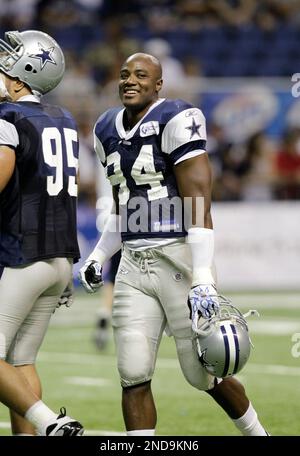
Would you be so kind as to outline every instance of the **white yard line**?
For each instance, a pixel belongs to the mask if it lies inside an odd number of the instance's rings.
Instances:
[[[248,373],[258,373],[274,375],[280,375],[287,376],[285,375],[294,376],[300,376],[300,367],[289,366],[277,365],[264,365],[248,363],[246,367]]]
[[[0,422],[0,427],[1,429],[5,429],[10,428],[10,422]]]
[[[106,386],[111,384],[110,380],[101,378],[87,377],[79,377],[73,376],[75,377],[64,377],[64,382],[70,384],[83,386],[92,387],[101,387]]]
[[[41,362],[53,363],[76,364],[80,365],[85,364],[89,365],[97,363],[102,365],[116,366],[116,358],[113,356],[102,356],[102,357],[95,355],[83,355],[79,353],[66,354],[49,352],[40,352],[38,361]],[[300,367],[280,365],[269,365],[248,363],[246,367],[247,373],[254,373],[284,375],[300,376]],[[162,358],[157,361],[158,368],[163,368],[168,369],[179,368],[178,359]],[[86,380],[85,376],[82,385],[89,386],[95,386],[96,379]],[[79,379],[82,377],[72,377],[71,378]],[[100,383],[105,379],[99,379]],[[91,384],[87,385],[90,380]]]
[[[284,336],[288,335],[292,336],[293,333],[300,332],[300,321],[295,319],[291,319],[267,318],[259,318],[253,317],[253,319],[249,318],[248,322],[250,334],[263,334],[267,336],[269,335]]]
[[[38,362],[59,363],[67,364],[90,365],[97,365],[104,366],[102,365],[116,366],[116,356],[105,356],[85,354],[81,353],[71,353],[49,352],[40,352],[38,356]],[[157,360],[157,365],[161,368],[179,368],[179,363],[176,358],[172,359],[165,358]]]

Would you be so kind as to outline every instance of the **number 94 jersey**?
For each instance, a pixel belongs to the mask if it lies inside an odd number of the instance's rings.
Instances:
[[[78,142],[76,126],[72,116],[66,111],[58,107],[25,100],[13,103],[6,102],[0,104],[0,145],[5,145],[15,150],[16,163],[13,175],[0,196],[0,224],[1,228],[0,245],[0,266],[13,266],[30,263],[35,261],[57,257],[79,258],[79,251],[77,242],[76,219],[76,202],[77,190],[76,175],[78,160]]]
[[[179,195],[173,168],[179,162],[195,156],[205,152],[206,144],[206,132],[205,119],[201,110],[181,100],[160,99],[151,106],[143,118],[129,131],[125,131],[123,123],[124,108],[113,108],[105,112],[97,121],[94,130],[95,149],[105,169],[105,173],[111,184],[117,190],[119,199],[119,211],[122,218],[122,241],[148,237],[162,238],[181,237],[186,235],[183,213],[182,201]]]

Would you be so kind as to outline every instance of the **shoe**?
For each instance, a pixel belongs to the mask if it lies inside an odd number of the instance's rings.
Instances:
[[[101,317],[97,320],[96,327],[96,328],[93,334],[93,340],[98,350],[104,350],[107,346],[110,339],[110,318],[102,317]]]
[[[60,414],[57,418],[55,422],[49,425],[46,429],[46,436],[80,436],[83,434],[84,430],[83,426],[77,421],[67,416],[66,415],[66,410],[63,406],[60,410]]]

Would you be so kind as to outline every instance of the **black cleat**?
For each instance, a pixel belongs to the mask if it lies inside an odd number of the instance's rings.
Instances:
[[[84,430],[83,426],[77,421],[67,416],[66,415],[66,410],[63,406],[60,410],[60,414],[57,418],[55,422],[51,424],[49,424],[46,430],[46,436],[80,436],[83,434]]]

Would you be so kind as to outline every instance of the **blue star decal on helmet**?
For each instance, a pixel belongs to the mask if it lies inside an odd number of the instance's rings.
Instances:
[[[204,351],[201,351],[200,344],[199,345],[199,341],[197,338],[198,351],[198,355],[200,363],[205,367],[213,367],[215,366],[211,364],[206,360],[206,356],[207,350],[206,348]]]
[[[31,54],[30,57],[35,58],[40,60],[41,64],[41,69],[43,69],[48,62],[52,64],[56,65],[56,61],[53,59],[52,54],[55,48],[54,46],[47,49],[44,49],[41,43],[38,43],[39,48],[39,52],[35,54]]]
[[[201,139],[201,136],[199,132],[199,128],[201,127],[200,123],[198,126],[196,123],[194,117],[192,120],[192,125],[188,127],[184,127],[189,130],[190,130],[191,134],[190,139],[192,139],[192,138],[196,133]]]

